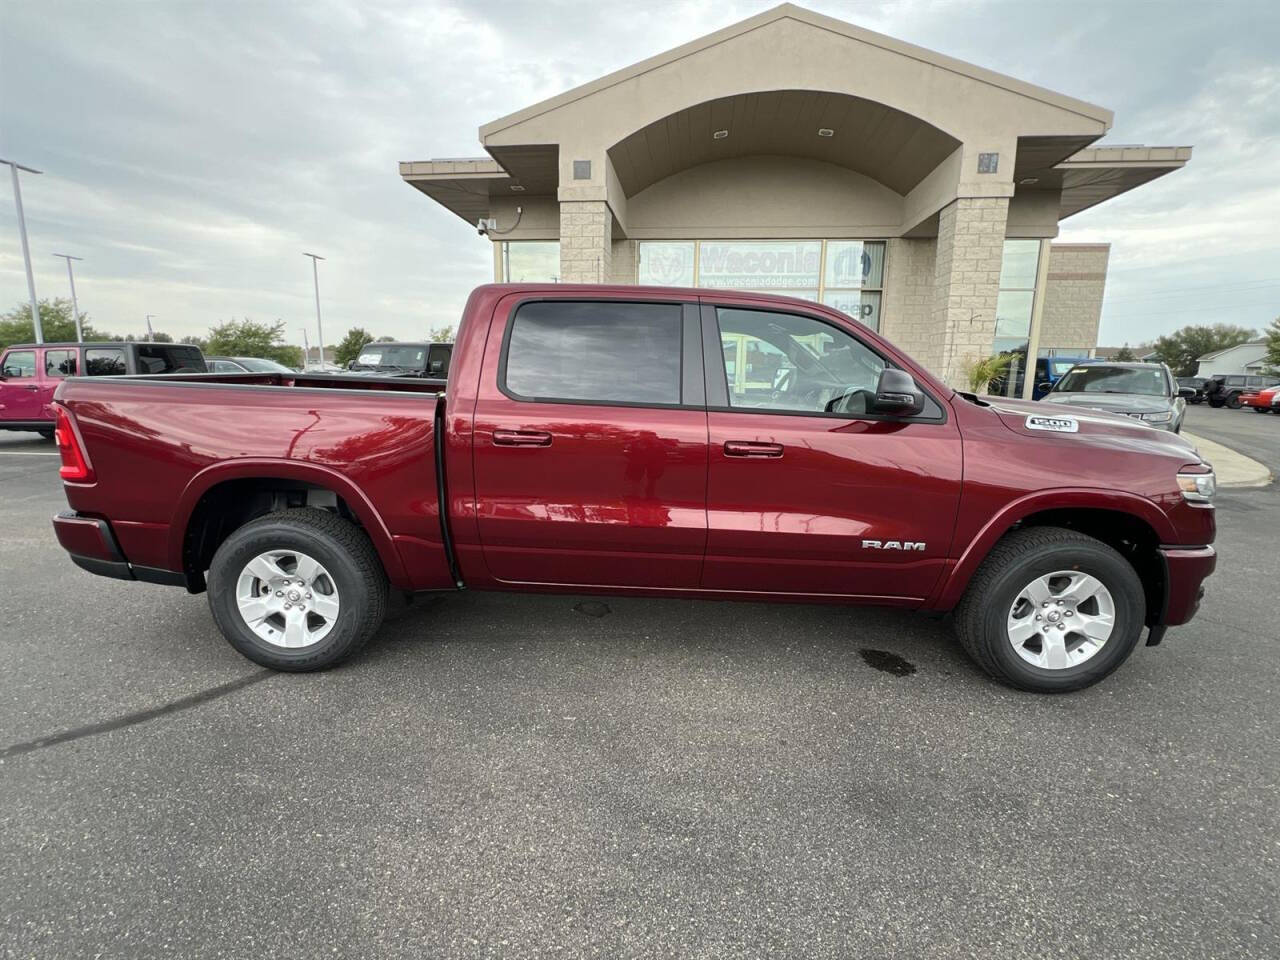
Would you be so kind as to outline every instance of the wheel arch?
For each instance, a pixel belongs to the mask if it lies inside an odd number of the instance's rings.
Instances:
[[[925,606],[931,609],[949,610],[959,603],[973,576],[996,544],[1012,531],[1033,526],[1057,526],[1087,534],[1117,549],[1135,569],[1143,583],[1146,595],[1147,623],[1154,623],[1163,609],[1166,576],[1158,550],[1160,544],[1176,541],[1176,533],[1167,517],[1154,502],[1138,495],[1119,491],[1105,491],[1105,498],[1098,490],[1078,489],[1050,491],[1025,497],[1010,504],[994,516],[964,548],[948,576],[944,578],[934,597]]]
[[[206,555],[233,530],[267,511],[250,508],[240,511],[237,524],[217,530],[217,543],[210,544],[203,536],[207,522],[228,495],[250,492],[285,492],[293,490],[323,491],[333,495],[339,514],[345,512],[363,528],[373,545],[389,580],[394,584],[407,582],[404,566],[391,534],[378,511],[356,484],[338,471],[319,465],[292,461],[255,458],[223,462],[210,466],[193,477],[180,496],[171,521],[167,554],[170,569],[185,571],[189,590],[202,590]]]

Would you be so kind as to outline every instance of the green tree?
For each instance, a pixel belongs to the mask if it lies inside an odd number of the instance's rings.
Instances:
[[[1265,331],[1267,346],[1266,361],[1273,368],[1280,369],[1280,317],[1276,317]]]
[[[203,349],[209,355],[257,357],[271,359],[289,366],[301,366],[301,348],[284,343],[285,322],[281,319],[273,323],[252,321],[248,317],[240,320],[234,319],[212,326]]]
[[[1119,362],[1130,362],[1136,360],[1135,354],[1126,342],[1116,353],[1113,359]]]
[[[1158,338],[1153,346],[1155,354],[1171,368],[1175,376],[1194,376],[1198,371],[1198,357],[1247,342],[1257,334],[1254,330],[1230,324],[1219,323],[1212,325],[1189,325],[1171,334]]]
[[[367,331],[359,327],[354,327],[349,330],[344,338],[335,348],[335,362],[339,365],[345,367],[347,363],[357,358],[362,349],[368,344],[374,341],[374,337]]]
[[[70,300],[62,298],[39,300],[39,310],[45,342],[76,341],[76,335]],[[23,301],[6,313],[0,316],[0,350],[11,344],[34,342],[34,326],[32,321],[29,301]],[[93,330],[86,315],[82,312],[81,319],[85,339],[101,339],[103,335]]]
[[[454,342],[456,333],[454,324],[449,326],[431,328],[428,335],[429,342],[446,343],[450,343]]]

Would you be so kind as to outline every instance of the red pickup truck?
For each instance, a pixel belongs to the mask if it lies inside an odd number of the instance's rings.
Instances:
[[[282,670],[322,669],[348,657],[378,630],[390,592],[489,589],[888,605],[953,615],[958,638],[977,663],[1005,683],[1041,692],[1077,689],[1102,679],[1129,656],[1147,626],[1149,646],[1192,617],[1215,561],[1214,473],[1184,439],[1118,415],[955,393],[882,338],[838,311],[804,300],[722,291],[609,286],[487,285],[468,298],[446,381],[322,375],[218,374],[65,379],[56,394],[57,437],[69,510],[53,518],[57,537],[77,565],[98,574],[207,590],[213,618],[231,645],[258,663]]]

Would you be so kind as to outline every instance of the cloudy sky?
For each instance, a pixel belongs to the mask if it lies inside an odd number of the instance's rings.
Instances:
[[[456,319],[468,289],[491,278],[491,248],[474,230],[400,181],[397,161],[478,155],[479,124],[770,7],[767,2],[571,2],[567,0],[381,3],[308,0],[237,2],[0,0],[0,154],[46,171],[23,179],[23,192],[39,296],[66,296],[67,276],[54,251],[79,255],[76,292],[97,326],[120,332],[142,330],[144,313],[173,335],[199,333],[226,317],[283,318],[295,343],[302,325],[314,323],[308,250],[322,254],[321,291],[330,342],[353,324],[406,339]],[[1111,108],[1117,120],[1107,142],[1196,146],[1188,168],[1063,223],[1062,239],[1111,241],[1112,267],[1101,333],[1102,343],[1138,342],[1190,322],[1227,321],[1262,328],[1280,307],[1280,2],[1170,3],[1105,0],[986,2],[808,2],[810,8]],[[16,221],[8,183],[0,182],[0,311],[27,298]]]

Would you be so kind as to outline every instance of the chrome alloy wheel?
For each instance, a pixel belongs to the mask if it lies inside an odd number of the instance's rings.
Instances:
[[[1024,661],[1043,669],[1062,670],[1077,666],[1096,655],[1111,636],[1115,625],[1115,603],[1111,593],[1097,578],[1074,570],[1061,570],[1039,577],[1024,587],[1012,604],[1007,619],[1007,635],[1014,649]]]
[[[274,646],[292,649],[308,647],[324,640],[335,624],[339,613],[340,601],[335,582],[322,565],[306,554],[287,549],[270,551],[258,555],[243,568],[237,580],[236,599],[239,612],[245,623],[259,638]]]

